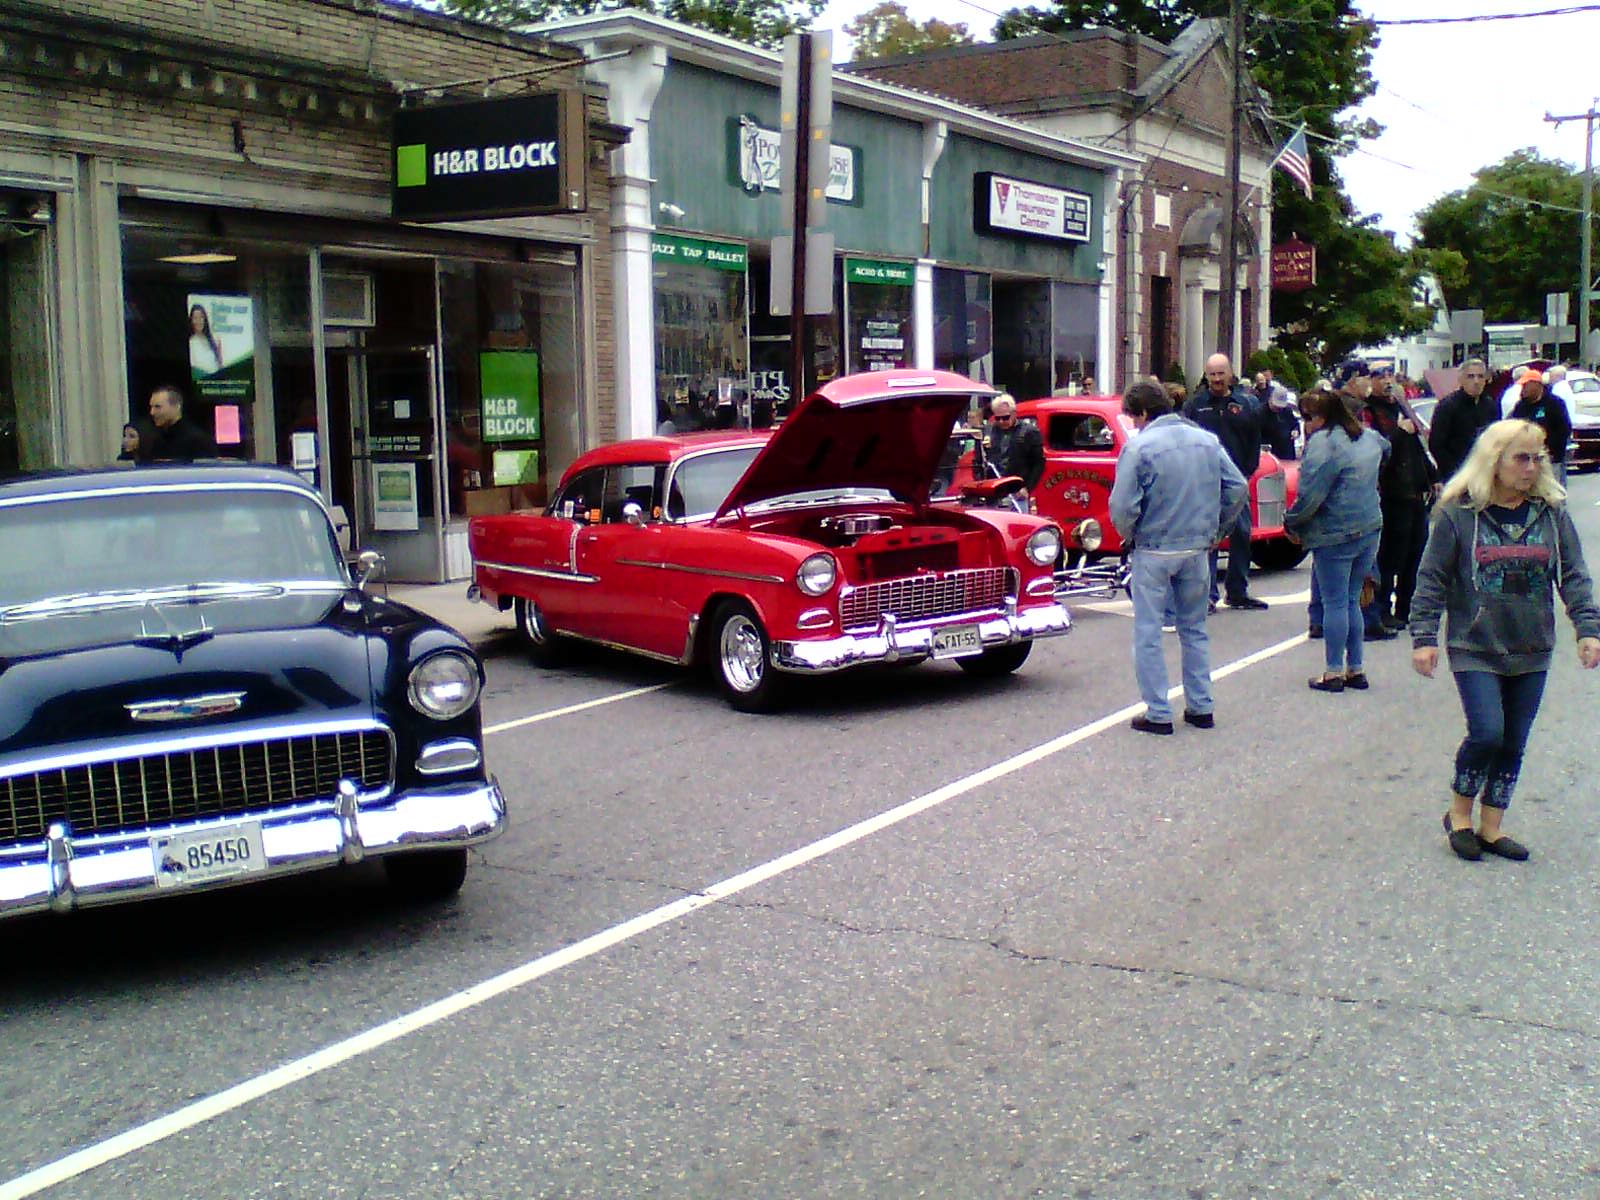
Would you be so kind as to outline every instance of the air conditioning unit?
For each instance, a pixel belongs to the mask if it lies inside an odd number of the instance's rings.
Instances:
[[[322,273],[322,295],[323,325],[329,326],[371,328],[375,325],[374,280],[370,274],[351,272],[326,272]]]

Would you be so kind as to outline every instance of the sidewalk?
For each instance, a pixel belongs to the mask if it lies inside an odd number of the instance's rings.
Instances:
[[[476,648],[513,632],[515,628],[512,611],[501,612],[486,604],[469,601],[466,595],[468,581],[462,580],[440,585],[388,584],[387,597],[415,608],[456,629]],[[377,585],[379,595],[384,595],[382,583]]]

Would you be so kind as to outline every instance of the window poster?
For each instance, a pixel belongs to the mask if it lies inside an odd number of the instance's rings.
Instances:
[[[417,470],[415,462],[373,462],[371,466],[373,523],[374,530],[414,531],[419,529],[419,508]]]
[[[191,377],[198,397],[214,402],[239,405],[253,403],[255,382],[253,301],[248,295],[188,294],[187,299]]]

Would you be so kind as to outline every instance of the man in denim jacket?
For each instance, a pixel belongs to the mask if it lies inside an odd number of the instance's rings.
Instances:
[[[1147,711],[1131,723],[1136,731],[1169,735],[1174,732],[1173,711],[1167,696],[1168,676],[1160,639],[1163,613],[1172,604],[1181,648],[1186,723],[1205,729],[1214,725],[1206,619],[1211,576],[1208,555],[1226,529],[1231,529],[1249,498],[1247,481],[1215,436],[1174,413],[1163,389],[1145,381],[1128,387],[1122,407],[1139,431],[1120,455],[1110,501],[1110,516],[1117,529],[1131,545],[1131,590],[1134,608],[1134,666]]]

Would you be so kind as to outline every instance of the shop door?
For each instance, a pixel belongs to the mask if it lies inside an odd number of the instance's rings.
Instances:
[[[344,505],[352,518],[356,547],[375,549],[386,557],[386,577],[394,581],[441,582],[444,578],[444,516],[439,483],[438,452],[442,444],[433,347],[328,349],[330,425],[347,425],[350,472],[333,471],[335,502]]]

